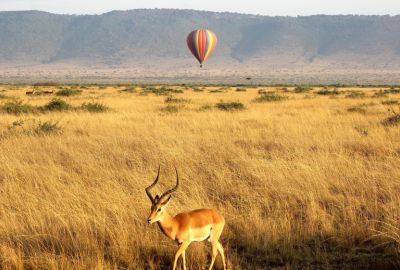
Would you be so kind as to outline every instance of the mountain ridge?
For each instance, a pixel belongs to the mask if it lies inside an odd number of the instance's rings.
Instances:
[[[366,70],[379,72],[383,70],[397,71],[400,67],[400,15],[318,15],[293,17],[289,16],[267,16],[235,13],[172,9],[138,9],[123,11],[112,11],[98,15],[78,15],[56,14],[40,11],[0,11],[0,67],[14,67],[24,65],[34,65],[41,66],[66,64],[89,68],[98,68],[133,67],[142,71],[159,69],[159,73],[183,75],[188,68],[197,65],[186,46],[186,34],[197,28],[209,28],[215,31],[218,37],[218,44],[215,52],[206,64],[225,76],[237,72],[251,72],[260,74],[282,70],[304,71],[314,70],[318,72],[326,70]]]

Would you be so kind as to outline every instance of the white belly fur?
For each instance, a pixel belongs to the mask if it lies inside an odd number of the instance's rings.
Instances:
[[[210,237],[210,234],[212,226],[210,225],[200,228],[194,229],[191,229],[192,242],[193,241],[203,241]]]

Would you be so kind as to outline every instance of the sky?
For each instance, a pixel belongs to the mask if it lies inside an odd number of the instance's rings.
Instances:
[[[226,11],[242,13],[278,16],[292,16],[303,15],[326,14],[330,15],[337,14],[384,15],[383,14],[397,15],[400,14],[400,0],[272,0],[170,0],[96,0],[0,0],[0,11],[21,10],[39,10],[64,14],[99,14],[114,10],[124,10],[140,8],[169,8],[190,9],[216,11]]]

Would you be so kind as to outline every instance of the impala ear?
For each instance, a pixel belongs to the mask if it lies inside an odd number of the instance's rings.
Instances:
[[[162,201],[162,206],[167,206],[170,201],[170,200],[172,197],[170,194],[169,196],[163,203]]]
[[[157,195],[155,197],[155,202],[157,203],[160,197]]]

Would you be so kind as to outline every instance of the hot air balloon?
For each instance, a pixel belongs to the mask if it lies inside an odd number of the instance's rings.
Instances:
[[[190,50],[200,63],[200,68],[202,65],[208,58],[214,50],[217,44],[217,38],[214,32],[206,29],[198,29],[200,30],[195,30],[190,33],[187,38],[187,44]]]

